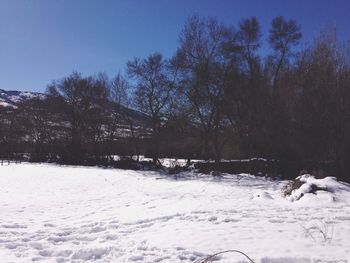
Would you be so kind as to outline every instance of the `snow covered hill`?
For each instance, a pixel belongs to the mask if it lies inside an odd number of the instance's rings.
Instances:
[[[36,97],[44,99],[47,96],[44,94],[35,92],[21,91],[8,91],[0,89],[0,106],[15,107],[17,103],[22,102],[22,101]]]
[[[333,193],[307,194],[298,201],[291,202],[281,196],[281,189],[287,182],[272,181],[247,175],[229,176],[219,179],[197,174],[185,173],[176,180],[156,172],[135,171],[48,165],[44,164],[12,164],[7,166],[0,166],[0,262],[118,262],[193,262],[208,254],[230,249],[237,249],[247,254],[257,263],[273,263],[350,262],[350,192],[346,185],[338,191]],[[247,262],[245,258],[238,254],[223,254],[214,262]]]
[[[28,99],[37,98],[44,99],[48,96],[45,94],[36,92],[20,91],[8,91],[1,89],[0,90],[0,106],[16,108],[18,103],[19,103]],[[134,122],[135,125],[143,126],[147,126],[147,122],[149,121],[149,117],[141,112],[134,109],[125,109],[127,110],[129,115]]]

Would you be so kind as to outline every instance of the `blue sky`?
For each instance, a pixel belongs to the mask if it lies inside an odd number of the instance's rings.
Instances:
[[[257,16],[262,26],[263,32],[267,32],[273,17],[281,15],[288,19],[293,18],[302,26],[303,42],[307,43],[328,23],[336,24],[339,38],[346,40],[350,39],[350,1],[344,0],[233,0],[137,0],[0,0],[0,88],[8,90],[20,90],[45,91],[47,86],[52,80],[61,78],[69,74],[73,71],[78,71],[85,75],[104,72],[111,76],[120,70],[124,71],[126,61],[136,56],[144,57],[156,51],[163,53],[167,57],[172,55],[177,47],[178,36],[188,16],[195,14],[202,16],[215,16],[220,20],[227,24],[237,25],[242,18]]]

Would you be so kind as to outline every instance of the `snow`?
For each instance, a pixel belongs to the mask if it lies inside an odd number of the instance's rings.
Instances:
[[[174,158],[160,158],[158,159],[163,166],[168,167],[173,167],[177,166],[182,167],[186,166],[188,163],[188,159]],[[261,161],[265,162],[269,161],[270,160],[264,158],[252,158],[248,159],[235,159],[231,160],[223,159],[219,161],[221,162],[242,162]],[[148,161],[150,162],[154,159],[147,157],[143,156],[145,155],[141,155],[137,156],[136,155],[132,156],[132,159],[142,161]],[[200,163],[207,162],[213,163],[216,161],[212,160],[206,161],[199,159],[190,159],[191,164],[192,163],[197,163],[202,162]],[[113,155],[114,160],[120,160],[121,156],[117,155]],[[270,161],[274,161],[274,159],[271,159]],[[124,134],[126,134],[125,131]]]
[[[336,193],[342,191],[349,191],[350,189],[349,185],[338,181],[333,177],[328,177],[321,179],[316,179],[315,177],[308,174],[301,175],[295,179],[303,183],[298,189],[292,191],[291,195],[287,197],[290,201],[300,200],[301,198],[309,200],[313,199],[317,199],[318,203],[322,199],[330,200],[331,201],[336,199],[336,196],[332,193]],[[319,190],[316,194],[312,193],[313,187],[317,187],[318,189],[322,189],[323,191]]]
[[[234,249],[244,252],[257,263],[273,263],[350,262],[350,194],[348,185],[339,184],[332,179],[317,182],[332,186],[333,193],[328,192],[306,195],[298,201],[292,202],[281,196],[281,188],[288,182],[274,181],[245,174],[234,176],[224,175],[221,179],[193,173],[181,173],[176,180],[158,172],[109,169],[22,163],[0,166],[0,262],[7,262],[159,262],[192,262],[215,252]],[[232,253],[219,255],[215,262],[246,262],[242,255]],[[325,193],[333,198],[325,198]]]
[[[0,89],[0,106],[16,108],[18,107],[15,104],[22,102],[22,101],[34,98],[45,99],[47,95],[46,95],[42,93],[23,91],[9,91]]]
[[[6,102],[7,101],[3,101],[0,97],[0,106],[7,107],[11,107],[15,108],[15,106],[11,104]]]
[[[188,163],[187,164],[188,159],[174,158],[160,158],[158,159],[162,166],[169,168],[173,168],[176,166],[183,167],[187,165]],[[153,159],[148,157],[143,156],[145,155],[141,155],[137,156],[135,155],[131,157],[131,158],[136,161],[137,160],[141,161],[152,162]],[[116,161],[121,160],[122,156],[116,155],[112,155],[114,161],[115,160]],[[191,163],[204,162],[203,160],[191,159],[190,160]]]

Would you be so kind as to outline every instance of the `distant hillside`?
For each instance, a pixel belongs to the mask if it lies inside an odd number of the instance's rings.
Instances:
[[[35,92],[21,91],[8,91],[1,89],[0,90],[0,106],[12,107],[16,107],[17,104],[25,100],[37,97],[43,99],[47,96],[46,95],[42,93]]]
[[[1,89],[0,90],[0,106],[16,108],[19,103],[29,99],[36,98],[44,99],[48,96],[47,95],[43,93],[24,91],[12,91],[14,90],[9,91]],[[133,109],[128,109],[130,115],[136,125],[142,125],[140,126],[146,125],[146,124],[149,119],[149,117],[145,114]]]

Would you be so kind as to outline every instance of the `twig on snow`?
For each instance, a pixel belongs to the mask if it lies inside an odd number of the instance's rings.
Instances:
[[[243,252],[238,250],[228,250],[224,251],[218,252],[217,253],[210,255],[202,259],[197,260],[195,263],[209,263],[213,262],[214,259],[219,255],[227,253],[238,253],[244,256],[252,263],[254,263],[254,261],[247,255]]]

